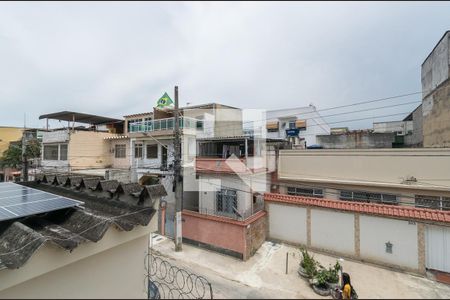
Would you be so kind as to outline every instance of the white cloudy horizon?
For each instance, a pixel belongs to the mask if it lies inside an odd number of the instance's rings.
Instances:
[[[173,97],[173,86],[179,85],[181,105],[216,102],[249,109],[273,109],[315,105],[318,110],[350,103],[421,91],[420,66],[449,26],[450,4],[442,2],[347,2],[343,3],[327,2],[229,2],[69,2],[65,3],[43,2],[0,2],[0,126],[23,126],[25,113],[29,127],[44,127],[44,120],[38,120],[39,115],[66,110],[119,118],[128,114],[150,111],[158,98],[166,91]],[[331,123],[338,121],[408,112],[419,104],[413,104],[364,113],[343,115],[326,119]],[[422,100],[419,94],[357,108],[361,109]],[[403,119],[398,117],[335,124],[337,127],[370,128],[373,121]]]

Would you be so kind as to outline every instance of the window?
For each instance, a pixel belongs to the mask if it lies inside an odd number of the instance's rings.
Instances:
[[[295,129],[296,127],[296,122],[294,121],[289,121],[289,129]]]
[[[67,144],[62,144],[58,145],[60,146],[60,156],[59,160],[65,161],[67,160],[68,146]]]
[[[143,149],[143,145],[141,144],[135,144],[134,151],[134,157],[137,158],[142,158],[143,154],[142,155]]]
[[[134,126],[132,125],[137,125],[137,123],[139,123],[143,120],[141,119],[132,119],[128,120],[128,131],[130,132],[137,131],[139,130],[138,126]]]
[[[158,157],[158,146],[156,145],[147,145],[146,148],[146,155],[147,159],[157,159]]]
[[[56,160],[54,161],[60,160],[65,161],[67,160],[68,150],[68,145],[66,144],[56,144],[52,145],[44,145],[43,158],[45,160]]]
[[[126,156],[126,145],[124,144],[118,144],[116,145],[115,146],[115,158],[125,158]]]
[[[394,204],[398,204],[397,195],[376,193],[360,191],[355,191],[341,190],[340,193],[340,199],[343,200],[360,202],[375,203]]]
[[[58,145],[44,145],[44,147],[43,156],[44,160],[58,160]]]
[[[323,189],[305,188],[292,187],[288,187],[287,189],[288,195],[303,196],[316,197],[323,198]]]
[[[221,212],[229,214],[234,214],[237,209],[237,191],[235,190],[222,189],[216,192],[216,208],[217,212]]]
[[[435,196],[423,195],[416,195],[415,198],[415,207],[428,208],[442,210],[450,210],[450,197]]]

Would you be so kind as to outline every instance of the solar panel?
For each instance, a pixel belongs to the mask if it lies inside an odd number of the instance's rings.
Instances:
[[[0,221],[8,220],[58,210],[78,206],[84,204],[83,202],[71,199],[50,193],[8,182],[2,182],[0,185]]]

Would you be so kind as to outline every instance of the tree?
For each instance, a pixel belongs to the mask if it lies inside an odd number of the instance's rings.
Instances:
[[[22,142],[9,143],[10,144],[7,150],[5,150],[0,160],[0,167],[8,167],[20,169],[22,165]],[[41,147],[39,141],[36,139],[28,140],[25,151],[25,154],[28,159],[40,157],[41,153]]]

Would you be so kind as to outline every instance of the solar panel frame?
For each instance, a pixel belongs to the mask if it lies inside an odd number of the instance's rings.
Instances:
[[[79,206],[84,204],[84,202],[76,200],[33,188],[23,186],[13,183],[5,182],[7,183],[0,183],[0,222],[3,221],[49,212],[67,208]]]

